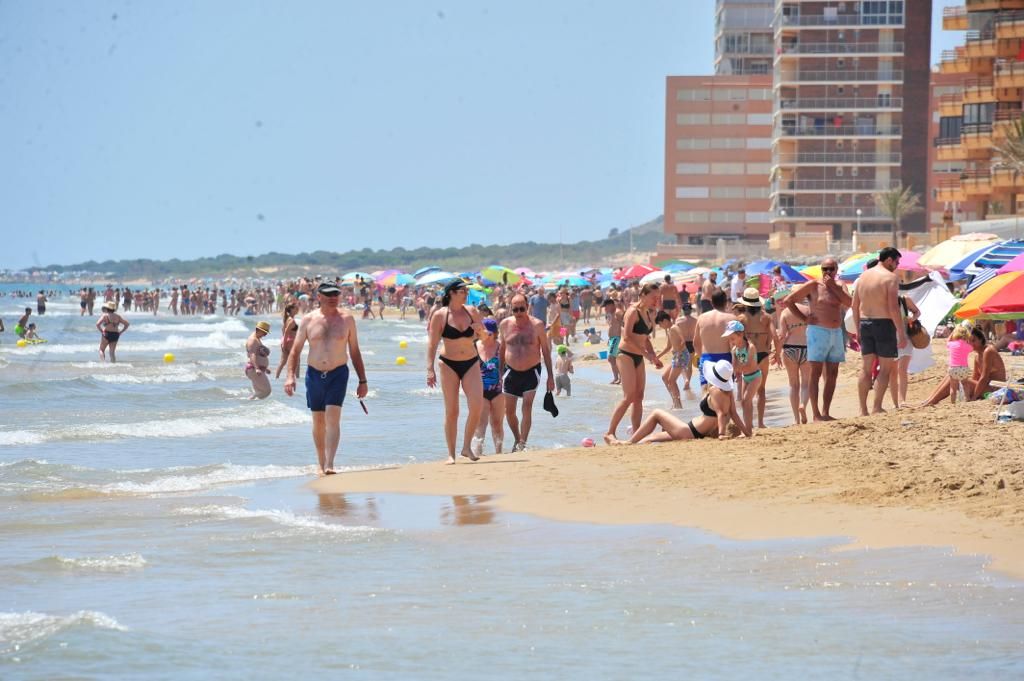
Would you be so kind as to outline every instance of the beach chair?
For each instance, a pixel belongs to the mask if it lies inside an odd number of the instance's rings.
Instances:
[[[991,385],[997,388],[1002,388],[1015,391],[1018,395],[1024,396],[1024,356],[1015,356],[1011,355],[1004,358],[1004,364],[1006,368],[1007,381],[992,381]],[[998,402],[994,414],[994,420],[998,420],[1000,413],[1005,405],[1005,392]]]

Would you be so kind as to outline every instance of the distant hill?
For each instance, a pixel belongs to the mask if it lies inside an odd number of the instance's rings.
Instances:
[[[339,274],[355,270],[367,272],[390,268],[412,271],[431,264],[456,272],[476,269],[491,264],[501,264],[512,267],[527,266],[538,270],[573,269],[578,266],[613,264],[629,259],[631,234],[634,260],[646,257],[663,237],[663,217],[659,216],[653,220],[621,231],[614,228],[606,238],[569,244],[526,242],[503,245],[472,244],[461,248],[430,248],[377,250],[367,249],[343,252],[319,251],[290,254],[272,252],[257,256],[236,256],[227,254],[191,260],[153,260],[149,259],[90,261],[68,265],[51,265],[41,269],[63,273],[91,272],[119,280],[159,280],[171,277],[224,276],[272,278],[306,274]]]

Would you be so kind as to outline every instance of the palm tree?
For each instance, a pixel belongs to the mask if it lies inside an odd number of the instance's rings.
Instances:
[[[923,210],[920,204],[921,196],[912,192],[912,187],[899,185],[889,190],[875,193],[871,196],[878,210],[893,220],[892,239],[892,245],[896,246],[898,228],[902,220],[906,216],[917,213]]]

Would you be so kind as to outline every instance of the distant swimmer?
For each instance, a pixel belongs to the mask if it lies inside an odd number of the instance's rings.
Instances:
[[[359,399],[365,398],[368,390],[365,370],[358,342],[355,319],[349,313],[338,308],[341,290],[336,284],[327,282],[320,285],[317,290],[320,308],[306,315],[301,321],[289,359],[287,378],[283,388],[287,396],[294,395],[298,368],[305,343],[309,341],[310,348],[307,360],[308,365],[305,380],[307,405],[313,416],[313,440],[317,450],[319,475],[335,474],[334,462],[340,440],[340,419],[349,377],[348,359],[352,361],[359,380],[356,394]]]
[[[112,363],[116,362],[116,347],[122,333],[129,327],[129,323],[116,312],[116,303],[111,300],[104,303],[102,307],[104,312],[96,323],[96,327],[101,333],[101,338],[99,346],[99,353],[102,360],[106,360],[106,349],[110,349],[110,359]]]
[[[28,321],[32,313],[32,309],[30,307],[26,307],[23,315],[19,319],[14,328],[14,333],[20,338],[24,338],[27,331]]]
[[[246,342],[246,350],[248,361],[245,370],[245,375],[252,382],[253,394],[249,399],[264,399],[271,394],[271,385],[269,379],[269,361],[270,349],[263,344],[262,339],[268,335],[271,329],[269,322],[261,321],[256,324],[254,332],[249,336]]]
[[[29,323],[24,337],[26,339],[24,340],[41,342],[42,340],[38,335],[36,325],[35,323]]]
[[[48,301],[44,291],[40,290],[38,293],[36,300],[37,300],[37,314],[41,316],[45,314],[46,309],[46,305]]]

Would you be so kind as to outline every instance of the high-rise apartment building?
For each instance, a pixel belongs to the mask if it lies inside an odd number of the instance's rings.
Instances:
[[[930,176],[927,209],[928,226],[933,230],[948,228],[940,234],[940,238],[945,238],[953,224],[963,221],[972,221],[981,219],[983,204],[969,198],[959,190],[961,176],[969,169],[966,158],[949,158],[943,146],[943,158],[939,157],[939,145],[931,144],[929,150],[929,164]],[[942,73],[934,69],[931,75],[929,138],[940,139],[944,127],[948,130],[949,125],[948,118],[962,116],[963,91],[966,84],[974,78],[973,74],[957,73]]]
[[[731,241],[750,239],[766,241],[771,230],[769,206],[768,181],[771,157],[772,92],[770,75],[752,76],[674,76],[667,79],[664,220],[665,235],[676,244],[699,245],[713,244],[721,238]]]
[[[893,221],[877,209],[871,195],[902,185],[926,197],[928,181],[929,67],[931,0],[869,0],[840,2],[835,0],[777,0],[773,20],[775,48],[773,78],[775,96],[771,188],[773,225],[776,231],[830,233],[833,239],[849,239],[854,231],[889,232]],[[924,231],[927,220],[924,212],[904,218],[900,226],[903,231]]]
[[[958,176],[947,178],[936,189],[936,200],[953,203],[975,201],[984,218],[996,218],[1024,213],[1020,204],[1024,189],[1024,177],[1004,164],[997,148],[1008,132],[1021,117],[1024,92],[1024,10],[1024,0],[969,0],[965,7],[946,7],[943,14],[943,29],[966,31],[964,45],[943,53],[939,67],[942,74],[959,75],[965,78],[961,95],[941,99],[937,108],[940,118],[938,134],[934,139],[936,159],[961,165],[962,169]]]
[[[771,73],[774,47],[771,24],[775,0],[716,0],[715,23],[715,73],[721,75],[762,75]]]

